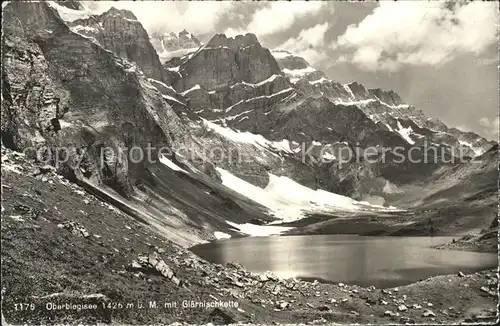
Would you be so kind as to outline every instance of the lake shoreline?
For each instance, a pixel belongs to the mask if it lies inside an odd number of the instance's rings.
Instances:
[[[241,237],[214,241],[189,248],[190,251],[211,263],[222,264],[237,262],[250,272],[259,273],[270,271],[285,279],[298,279],[311,282],[315,281],[328,284],[344,283],[363,287],[374,286],[381,288],[409,285],[426,278],[460,272],[472,273],[498,267],[498,257],[490,252],[479,252],[462,253],[452,250],[437,250],[437,247],[445,246],[455,238],[449,237],[426,237],[414,236],[410,237],[370,236],[347,234],[337,234],[335,235],[296,235]],[[342,268],[331,267],[335,262],[345,264]],[[353,254],[361,259],[349,259]]]

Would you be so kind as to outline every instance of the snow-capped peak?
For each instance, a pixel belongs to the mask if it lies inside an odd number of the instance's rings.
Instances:
[[[189,53],[196,51],[202,44],[193,34],[185,30],[179,32],[167,32],[162,34],[158,33],[151,34],[150,40],[152,44],[160,58],[161,62],[165,62],[175,57],[181,57]]]

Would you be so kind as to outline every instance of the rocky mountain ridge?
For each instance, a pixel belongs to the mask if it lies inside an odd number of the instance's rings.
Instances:
[[[495,141],[490,141],[474,133],[461,131],[455,128],[450,128],[438,119],[426,116],[423,111],[409,104],[404,103],[400,96],[392,90],[386,91],[379,89],[368,89],[358,82],[352,82],[348,84],[342,85],[327,78],[324,73],[310,66],[304,59],[284,50],[277,50],[272,52],[282,69],[292,82],[305,93],[314,97],[324,96],[335,103],[344,104],[354,104],[364,111],[375,123],[380,122],[390,130],[398,132],[411,144],[425,140],[430,144],[437,143],[457,148],[462,147],[467,155],[475,156],[485,152],[494,145]],[[423,133],[418,133],[417,128]]]
[[[296,148],[302,143],[312,144],[316,153],[326,146],[332,148],[346,146],[353,150],[370,146],[400,147],[408,149],[412,146],[425,147],[434,147],[446,157],[474,157],[494,144],[475,134],[465,133],[447,127],[438,120],[427,118],[421,110],[407,104],[393,91],[385,91],[378,89],[368,89],[356,82],[345,85],[328,80],[323,73],[309,66],[304,59],[283,51],[271,51],[271,55],[279,65],[279,72],[273,68],[272,59],[264,50],[252,57],[255,61],[254,70],[260,70],[260,81],[234,78],[233,70],[240,66],[233,49],[245,50],[262,48],[255,36],[249,34],[233,38],[218,35],[195,52],[165,63],[166,69],[176,73],[171,83],[178,95],[171,102],[178,100],[187,105],[179,106],[179,115],[191,121],[198,121],[202,118],[219,124],[223,127],[259,135],[271,141],[286,143]],[[360,193],[371,192],[387,197],[383,190],[387,184],[402,182],[399,175],[408,174],[404,182],[411,182],[412,178],[422,178],[438,168],[440,164],[421,164],[411,168],[414,172],[407,174],[408,167],[400,164],[368,164],[359,162],[341,171],[335,163],[328,168],[323,167],[316,171],[319,179],[337,180],[333,182],[318,182],[307,186],[322,187],[328,184],[326,190],[363,197]],[[196,73],[210,66],[211,73]],[[245,168],[240,166],[231,170],[236,173]],[[225,62],[220,64],[216,57],[225,57]],[[331,171],[326,175],[322,172],[325,168]],[[188,85],[182,85],[185,79],[189,80]],[[362,173],[353,173],[357,169],[361,169]],[[267,180],[265,174],[259,177]]]
[[[218,119],[224,124],[242,130],[269,135],[268,127],[257,128],[253,125],[249,128],[252,121],[258,121],[260,125],[265,125],[267,119],[256,113],[255,107],[271,107],[277,102],[284,101],[278,106],[295,107],[306,97],[325,97],[336,105],[353,106],[361,110],[382,129],[394,133],[410,145],[426,143],[431,146],[437,145],[447,147],[457,155],[477,156],[495,144],[471,132],[462,132],[455,128],[449,128],[437,119],[427,117],[422,110],[404,103],[398,94],[391,90],[368,89],[356,81],[345,85],[327,79],[324,73],[311,67],[304,59],[282,50],[271,51],[282,72],[266,71],[267,76],[272,73],[271,80],[263,79],[256,83],[243,82],[242,88],[233,81],[226,82],[231,85],[229,93],[221,88],[213,89],[213,85],[198,86],[192,81],[187,88],[180,85],[176,87],[182,96],[187,96],[186,102],[202,117],[214,121]],[[176,72],[170,82],[174,85],[180,79],[185,79],[179,69],[190,65],[201,66],[205,65],[216,66],[215,62],[206,61],[202,64],[189,61],[203,51],[203,47],[196,52],[171,60],[165,64],[167,70]],[[205,79],[212,80],[211,77],[193,75],[190,79],[200,80],[203,85]],[[262,87],[265,83],[274,86],[271,93]],[[309,139],[316,141],[338,141],[338,139]],[[215,36],[212,42],[219,44],[221,36]],[[219,66],[216,71],[224,71],[230,68]],[[248,101],[253,102],[257,98],[256,105],[248,105]],[[219,93],[223,94],[225,101],[221,101]],[[275,79],[282,85],[276,87]],[[222,46],[227,48],[227,40]],[[266,116],[270,110],[264,109]],[[249,44],[242,44],[243,49]],[[268,101],[272,97],[276,101]],[[230,115],[225,112],[232,111]],[[233,95],[237,91],[237,96]]]
[[[389,204],[395,188],[405,189],[406,185],[421,182],[440,169],[452,167],[457,164],[423,163],[417,164],[397,163],[390,152],[388,162],[382,160],[388,148],[401,147],[406,154],[413,145],[421,147],[426,142],[435,143],[446,156],[454,156],[450,148],[461,142],[453,134],[423,127],[418,123],[427,117],[419,110],[405,104],[395,92],[367,88],[358,83],[344,85],[328,80],[323,73],[309,66],[304,59],[283,51],[271,51],[262,46],[253,33],[230,38],[219,34],[193,52],[167,61],[157,72],[158,57],[150,54],[152,47],[149,36],[131,12],[113,9],[98,15],[49,3],[40,7],[44,12],[47,27],[35,42],[31,32],[22,37],[32,40],[27,43],[43,47],[39,51],[54,71],[41,70],[42,75],[63,86],[56,89],[67,95],[50,98],[50,91],[40,114],[50,116],[41,123],[46,127],[25,127],[31,134],[24,136],[20,121],[25,109],[7,109],[11,123],[2,128],[3,139],[40,140],[43,144],[51,130],[49,144],[65,144],[60,135],[85,148],[91,144],[91,156],[104,146],[118,147],[139,144],[166,145],[175,151],[190,146],[188,158],[174,155],[174,159],[205,173],[214,180],[221,182],[207,150],[221,147],[231,151],[239,151],[239,158],[248,158],[243,162],[230,158],[218,162],[218,166],[259,187],[266,187],[271,175],[286,177],[312,189],[319,189],[352,197],[357,200],[377,198],[376,202]],[[143,165],[134,165],[113,156],[105,158],[105,167],[99,166],[94,156],[87,159],[88,170],[86,174],[97,181],[106,180],[107,184],[127,195],[134,192],[134,182],[141,180]],[[377,148],[375,163],[362,158],[367,147]],[[91,51],[104,54],[106,58],[98,70],[88,69],[99,56]],[[344,163],[337,152],[346,148],[356,154]],[[114,74],[107,71],[110,62],[127,77],[110,78]],[[61,47],[68,44],[65,40],[70,40],[76,45],[71,53]],[[140,36],[137,45],[131,44],[130,32]],[[77,63],[64,58],[78,58],[78,50],[86,57]],[[74,82],[75,66],[82,70]],[[466,146],[470,157],[474,155],[472,146]],[[188,32],[182,32],[182,38],[192,38]],[[327,158],[325,164],[317,164],[316,160]],[[93,49],[84,51],[80,42]],[[16,62],[8,70],[16,71]],[[12,147],[22,148],[25,144],[20,143]],[[54,34],[56,23],[60,31]],[[140,52],[128,51],[140,48]]]

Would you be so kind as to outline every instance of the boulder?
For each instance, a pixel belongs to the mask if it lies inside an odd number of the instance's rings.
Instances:
[[[281,287],[278,283],[273,289],[271,293],[274,295],[278,295],[279,294],[281,290]]]
[[[72,221],[66,221],[66,222],[56,225],[60,228],[64,228],[70,231],[72,234],[86,238],[88,238],[90,235],[84,227],[80,224],[76,222]]]
[[[232,324],[236,322],[235,316],[229,311],[227,309],[219,308],[214,308],[210,313],[209,315],[212,321],[212,322],[216,323],[227,324]]]
[[[182,282],[178,277],[176,277],[170,266],[168,266],[158,254],[156,251],[148,255],[146,254],[139,254],[137,261],[133,261],[129,266],[129,269],[134,270],[140,270],[144,272],[152,272],[156,274],[160,275],[172,281],[175,285],[180,286]]]
[[[327,306],[318,306],[316,309],[320,311],[328,311],[331,309]]]
[[[276,302],[276,303],[279,309],[283,310],[290,306],[290,303],[289,303],[285,301],[280,301]]]
[[[403,305],[399,305],[398,308],[399,311],[405,311],[409,309],[404,305],[402,304]]]
[[[424,311],[422,315],[422,316],[427,317],[435,317],[435,313],[430,310],[428,310],[428,309]]]

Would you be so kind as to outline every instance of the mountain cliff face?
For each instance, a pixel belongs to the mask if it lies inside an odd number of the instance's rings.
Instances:
[[[73,32],[54,7],[46,3],[13,2],[4,7],[4,36],[2,44],[3,61],[2,80],[2,117],[1,136],[3,146],[27,153],[26,157],[47,164],[67,179],[81,186],[88,192],[159,232],[169,235],[169,239],[185,246],[213,237],[214,231],[229,231],[228,221],[244,223],[252,219],[264,221],[272,220],[264,207],[223,186],[212,162],[208,160],[184,164],[180,163],[175,152],[199,140],[191,133],[189,122],[180,118],[161,92],[177,93],[169,85],[145,75],[137,64],[118,56],[91,38]],[[145,156],[133,159],[132,148],[140,149]],[[40,156],[36,155],[40,149],[45,149]],[[204,152],[192,158],[204,157]],[[18,171],[18,166],[10,171]]]
[[[82,160],[88,168],[64,170],[68,173],[84,174],[93,179],[106,182],[124,194],[130,193],[129,169],[133,168],[122,155],[111,157],[99,166],[99,150],[108,146],[116,149],[120,147],[142,146],[148,142],[158,145],[170,145],[175,137],[180,137],[186,131],[176,114],[162,99],[161,95],[147,80],[134,63],[128,62],[97,45],[89,39],[71,31],[59,17],[58,12],[44,3],[15,3],[5,6],[4,27],[6,34],[3,45],[4,60],[3,83],[3,95],[7,100],[2,111],[2,141],[9,147],[20,150],[43,144],[52,147],[70,147],[75,160]]]
[[[183,78],[177,82],[175,88],[184,91],[191,89],[199,84],[204,90],[211,91],[226,88],[238,82],[257,83],[270,77],[274,74],[280,74],[279,67],[268,49],[262,47],[254,34],[241,35],[234,38],[228,38],[224,35],[220,34],[213,37],[207,44],[203,46],[196,52],[190,56],[188,61],[179,67],[179,72]]]
[[[135,62],[148,77],[163,80],[165,76],[160,60],[156,51],[150,42],[148,34],[136,17],[131,11],[125,10],[120,10],[113,7],[100,15],[86,14],[84,10],[72,10],[55,3],[49,4],[55,9],[70,28],[74,32],[90,39],[102,47],[131,62]]]

